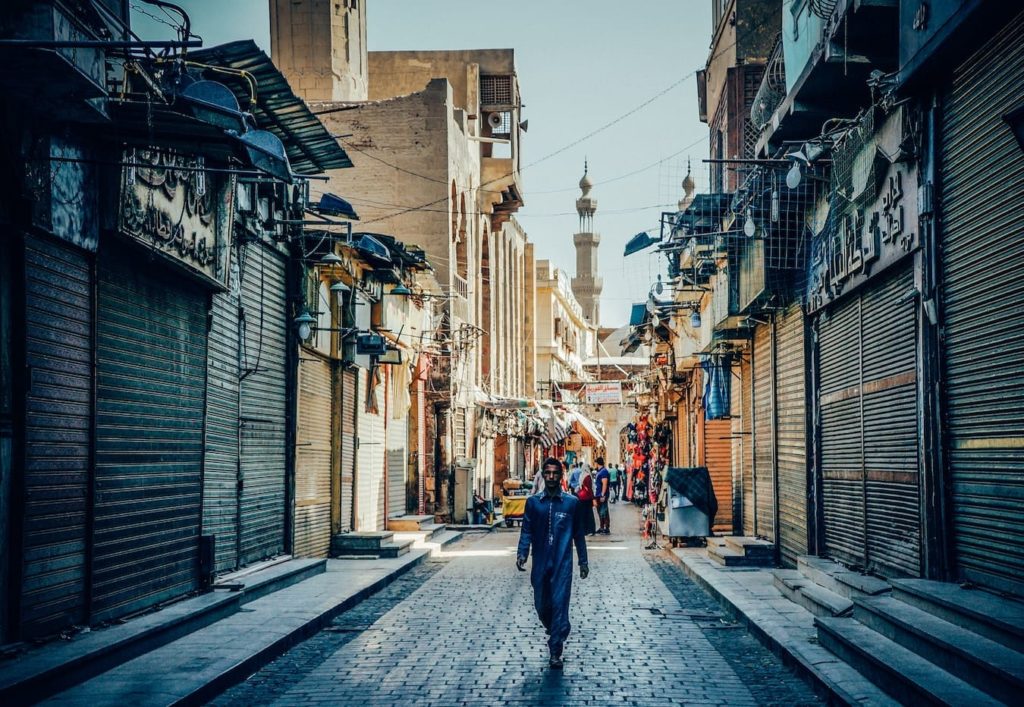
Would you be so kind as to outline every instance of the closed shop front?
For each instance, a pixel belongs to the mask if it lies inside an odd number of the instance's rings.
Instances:
[[[286,340],[289,330],[286,306],[286,272],[284,256],[271,245],[259,241],[248,243],[241,248],[240,327],[240,526],[239,563],[243,565],[285,552],[284,537],[286,510],[287,385]]]
[[[406,511],[406,492],[408,448],[408,412],[397,417],[389,414],[387,422],[387,481],[388,487],[387,502],[388,506],[387,513],[388,518],[404,515]]]
[[[358,404],[360,408],[358,418],[358,444],[356,478],[357,508],[356,531],[384,530],[385,525],[385,452],[384,387],[381,373],[377,372],[378,380],[372,387],[370,382],[374,375],[372,371],[359,370],[358,376],[360,380]],[[372,412],[366,407],[368,396],[373,396]]]
[[[112,242],[100,250],[98,271],[97,378],[92,618],[95,622],[110,619],[198,589],[198,547],[201,516],[201,485],[206,377],[206,323],[208,292],[199,285],[168,273],[159,264],[149,263],[121,243]]]
[[[776,422],[775,437],[778,502],[778,538],[781,559],[784,564],[794,567],[797,557],[808,552],[807,455],[806,357],[805,353],[804,316],[801,305],[797,303],[778,313],[775,319],[775,410]]]
[[[754,423],[753,402],[753,370],[749,354],[744,357],[741,367],[741,411],[740,454],[742,466],[741,476],[742,482],[742,531],[744,535],[754,536],[754,442],[753,427]]]
[[[339,410],[341,437],[338,444],[340,457],[340,483],[333,492],[334,503],[337,509],[335,513],[336,525],[334,532],[353,530],[354,490],[354,482],[356,466],[357,426],[357,382],[358,370],[351,368],[344,368],[340,374],[341,387],[340,394],[340,410]]]
[[[917,325],[912,273],[909,262],[879,281],[843,298],[818,319],[819,392],[825,550],[830,556],[853,565],[877,571],[886,576],[917,576],[921,574],[917,380]]]
[[[298,370],[298,404],[296,449],[294,532],[293,555],[315,557],[326,556],[330,543],[331,476],[332,460],[332,361],[303,347],[300,354]]]
[[[1024,232],[1017,216],[1024,210],[1024,156],[1003,116],[1024,103],[1024,14],[1019,14],[953,71],[951,86],[942,100],[940,262],[946,450],[954,563],[958,578],[1024,595],[1024,333]]]
[[[755,512],[753,534],[771,540],[775,540],[774,516],[775,512],[774,443],[773,356],[771,330],[770,325],[760,325],[755,330],[753,344],[752,364],[753,446],[753,496],[748,498]]]
[[[704,437],[703,449],[704,453],[703,465],[708,468],[718,505],[718,510],[713,521],[714,532],[732,533],[732,470],[731,419],[705,420],[702,425]]]
[[[93,310],[92,255],[66,243],[35,236],[24,236],[24,352],[26,368],[24,430],[24,502],[21,512],[22,525],[20,618],[22,636],[29,638],[49,634],[75,623],[81,623],[86,616],[87,534],[92,393],[92,344]],[[8,448],[0,472],[7,471]]]
[[[239,359],[240,350],[238,272],[232,272],[231,291],[212,296],[211,323],[208,340],[207,401],[203,490],[203,534],[214,536],[215,572],[228,572],[238,567],[239,515]]]

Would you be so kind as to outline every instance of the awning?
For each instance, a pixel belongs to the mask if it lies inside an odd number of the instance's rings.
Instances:
[[[589,446],[605,446],[605,440],[598,428],[596,424],[585,415],[577,411],[569,411],[567,414],[578,427],[578,431],[590,437],[597,444]]]
[[[522,398],[510,398],[499,396],[491,395],[484,399],[477,399],[477,406],[494,410],[508,410],[531,409],[536,405],[533,400]]]
[[[662,240],[651,236],[646,232],[641,232],[630,239],[627,243],[624,250],[624,257],[641,251]]]
[[[202,64],[245,71],[252,75],[256,82],[256,106],[251,108],[244,101],[241,108],[252,112],[260,128],[275,134],[284,143],[291,166],[297,173],[314,173],[353,166],[349,156],[323,124],[302,100],[295,95],[284,76],[267,55],[251,40],[242,40],[218,46],[189,52],[186,60]],[[207,78],[226,84],[238,97],[249,97],[250,84],[241,76],[210,71]]]

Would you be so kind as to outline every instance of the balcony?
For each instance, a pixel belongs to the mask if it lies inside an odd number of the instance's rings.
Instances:
[[[760,85],[751,105],[751,120],[756,130],[760,131],[770,122],[773,115],[786,96],[786,74],[781,35],[777,36]]]
[[[466,323],[470,323],[469,290],[468,281],[457,274],[452,273],[452,286],[450,302],[450,309],[452,317]]]

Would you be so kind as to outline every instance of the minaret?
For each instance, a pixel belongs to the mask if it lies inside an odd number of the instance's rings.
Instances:
[[[571,283],[573,292],[582,307],[584,315],[592,325],[600,326],[599,308],[601,292],[603,288],[603,279],[597,276],[598,266],[598,248],[601,236],[593,232],[593,220],[597,207],[597,200],[589,196],[593,183],[589,177],[586,161],[584,174],[579,184],[582,193],[576,204],[576,209],[579,216],[579,232],[573,235],[577,254],[576,274]]]

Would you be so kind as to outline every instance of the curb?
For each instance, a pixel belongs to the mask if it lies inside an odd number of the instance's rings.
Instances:
[[[430,556],[429,550],[415,550],[420,554],[392,572],[334,606],[328,609],[315,618],[268,646],[237,664],[187,695],[171,703],[173,705],[202,705],[242,681],[301,641],[312,636],[327,625],[333,618],[356,605],[365,599],[381,590],[412,569],[426,561]]]

